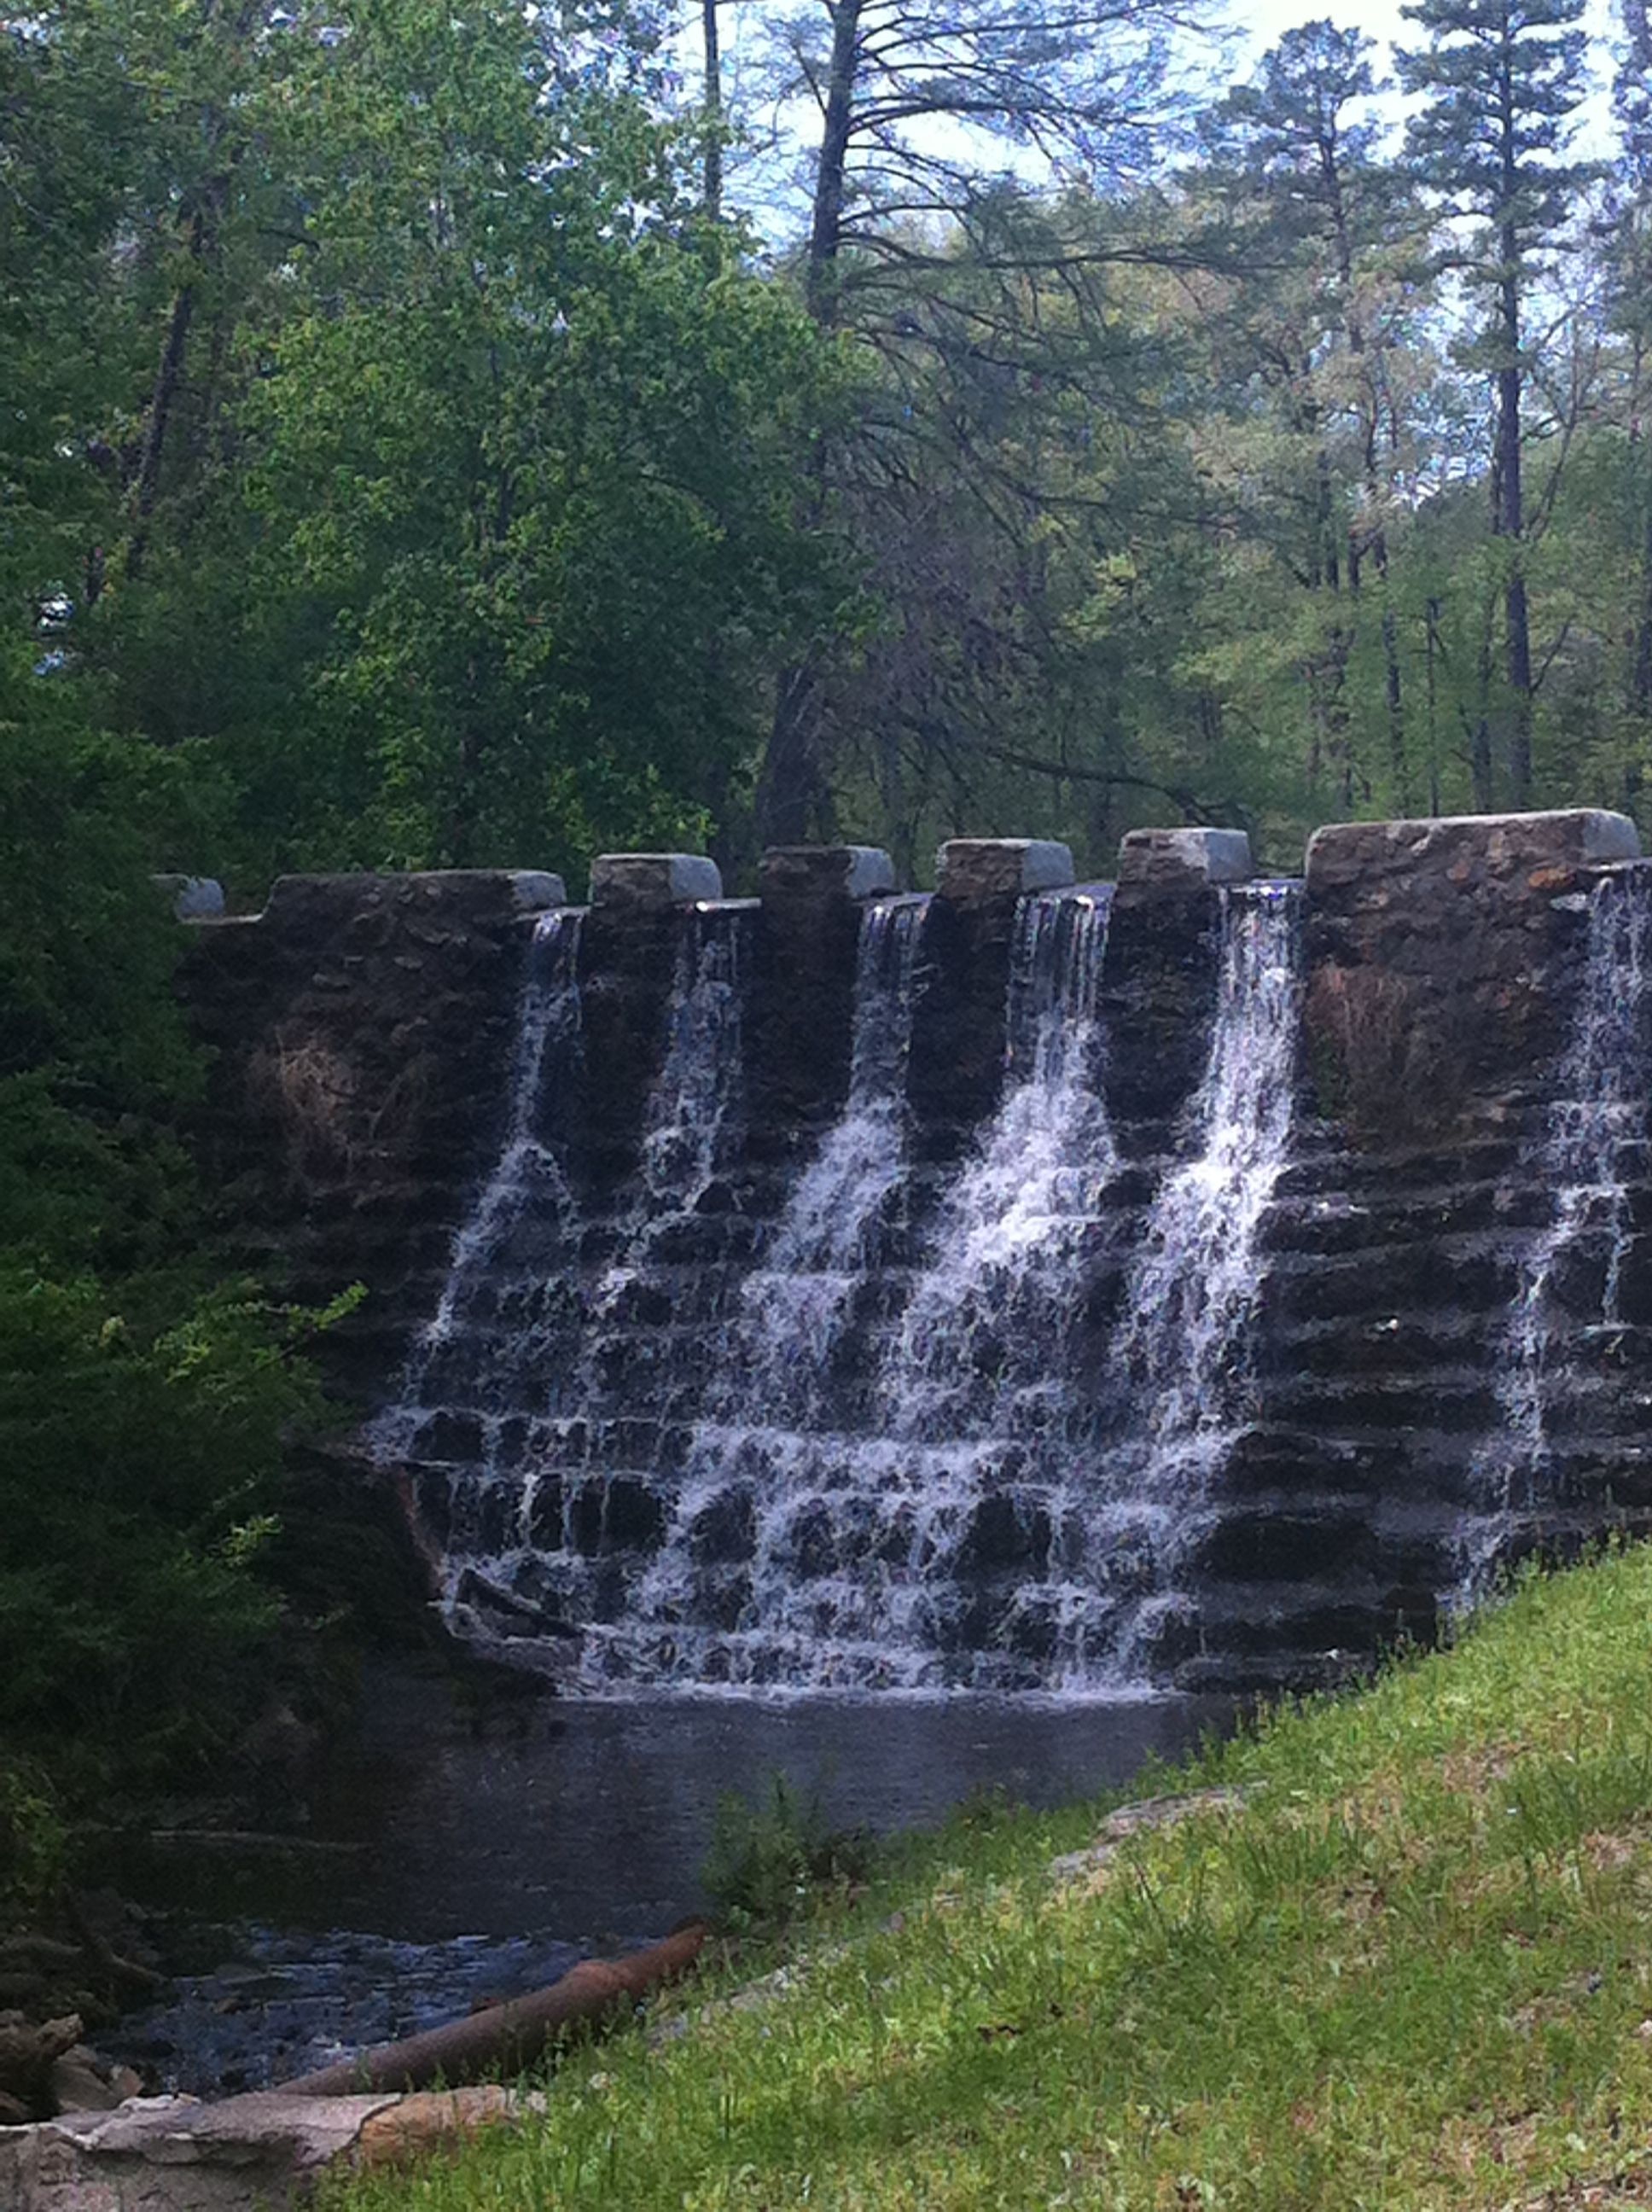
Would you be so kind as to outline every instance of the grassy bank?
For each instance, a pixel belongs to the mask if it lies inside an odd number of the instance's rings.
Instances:
[[[573,2212],[573,2208],[1010,2207],[1447,2208],[1652,2203],[1652,1549],[1523,1587],[1454,1652],[1406,1662],[1366,1693],[1285,1714],[1150,1788],[1258,1784],[1248,1805],[1136,1839],[1105,1869],[1063,1886],[1047,1865],[1093,1834],[1099,1808],[969,1818],[906,1847],[878,1891],[822,1929],[793,1988],[762,2008],[711,2015],[663,2051],[623,2037],[564,2066],[544,2121],[405,2177],[337,2188],[327,2212]]]

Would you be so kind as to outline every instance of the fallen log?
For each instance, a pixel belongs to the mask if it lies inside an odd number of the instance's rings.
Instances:
[[[321,2097],[425,2088],[438,2081],[449,2087],[484,2077],[509,2077],[531,2066],[578,2026],[603,2027],[653,1990],[688,1971],[696,1960],[708,1931],[705,1923],[688,1922],[659,1944],[617,1961],[584,1960],[551,1985],[399,2041],[371,2048],[351,2058],[282,2085],[286,2094]]]

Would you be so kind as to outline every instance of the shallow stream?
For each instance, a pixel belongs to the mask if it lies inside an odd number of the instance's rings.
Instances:
[[[1151,1753],[1173,1757],[1230,1717],[1226,1702],[1174,1698],[1103,1702],[876,1698],[776,1702],[709,1696],[584,1701],[545,1697],[525,1677],[522,1694],[477,1708],[445,1680],[384,1669],[368,1683],[359,1735],[336,1749],[313,1793],[312,1820],[291,1846],[194,1838],[154,1844],[118,1869],[128,1893],[161,1912],[179,1974],[164,2002],[125,2021],[100,2043],[161,2085],[202,2093],[260,2086],[554,1978],[580,1956],[649,1941],[704,1903],[697,1881],[723,1792],[760,1796],[778,1771],[802,1790],[817,1789],[831,1823],[884,1831],[933,1824],[973,1793],[995,1790],[1018,1802],[1049,1805],[1125,1783]]]

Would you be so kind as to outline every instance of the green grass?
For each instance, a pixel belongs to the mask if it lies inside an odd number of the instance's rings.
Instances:
[[[823,1913],[797,1986],[760,2009],[710,2014],[659,2051],[629,2035],[573,2055],[551,2085],[547,2114],[409,2173],[331,2186],[326,2212],[648,2212],[648,2208],[1206,2207],[1355,2211],[1652,2203],[1652,1549],[1637,1549],[1553,1578],[1530,1577],[1454,1651],[1406,1660],[1366,1692],[1271,1714],[1256,1731],[1143,1787],[1264,1784],[1242,1813],[1208,1814],[1133,1843],[1104,1871],[1064,1888],[1048,1879],[1048,1859],[1089,1839],[1099,1807],[1040,1814],[978,1811],[899,1848],[872,1894]],[[721,1987],[714,1976],[679,2001],[693,2008]]]

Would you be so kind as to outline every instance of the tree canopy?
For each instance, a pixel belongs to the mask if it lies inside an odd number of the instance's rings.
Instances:
[[[5,290],[5,699],[12,724],[106,741],[151,792],[149,861],[216,866],[251,899],[277,868],[527,860],[573,870],[603,844],[707,839],[738,872],[766,836],[853,830],[919,857],[934,833],[988,823],[1061,830],[1096,851],[1144,811],[1239,820],[1285,847],[1321,813],[1582,797],[1636,802],[1652,667],[1640,423],[1646,25],[1631,8],[1614,68],[1619,158],[1582,165],[1569,147],[1591,58],[1573,0],[1418,0],[1397,79],[1420,102],[1401,128],[1372,44],[1357,31],[1305,21],[1224,87],[1185,8],[801,0],[729,46],[716,8],[356,0],[329,9],[82,0],[9,20],[0,57]],[[800,194],[774,193],[774,116]]]

